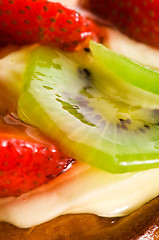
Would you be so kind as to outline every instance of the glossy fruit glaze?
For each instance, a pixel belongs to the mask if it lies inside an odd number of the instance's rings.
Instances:
[[[74,160],[64,154],[57,146],[55,142],[52,142],[47,138],[37,129],[23,123],[18,120],[16,113],[16,98],[11,95],[5,89],[1,88],[0,99],[0,160],[1,158],[0,167],[0,198],[18,195],[22,194],[38,187],[39,186],[51,181],[61,173],[67,170],[67,168],[71,166]]]

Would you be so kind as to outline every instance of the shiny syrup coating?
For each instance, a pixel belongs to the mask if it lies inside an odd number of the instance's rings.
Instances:
[[[36,188],[51,181],[61,174],[66,171],[71,167],[75,160],[70,158],[63,150],[59,148],[56,142],[44,136],[37,128],[33,127],[21,122],[18,118],[16,112],[16,102],[14,97],[7,93],[7,91],[2,91],[0,90],[0,157],[0,198],[20,195]]]

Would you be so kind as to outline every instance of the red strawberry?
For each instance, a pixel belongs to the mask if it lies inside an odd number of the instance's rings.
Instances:
[[[71,165],[74,161],[63,154],[55,145],[50,143],[45,140],[45,143],[42,143],[33,139],[27,135],[24,131],[24,126],[19,124],[15,126],[4,125],[0,122],[1,129],[0,138],[0,198],[5,197],[13,196],[22,194],[50,181],[56,177],[61,173],[67,170]],[[3,126],[3,132],[2,129],[2,124]],[[8,120],[11,121],[11,119]]]
[[[82,6],[92,11],[98,15],[106,20],[108,20],[129,36],[139,41],[146,43],[155,47],[159,48],[159,0],[99,0],[83,0],[81,2]]]
[[[88,19],[79,15],[75,10],[68,9],[59,3],[53,2],[46,0],[0,0],[0,44],[12,43],[19,44],[31,44],[37,42],[43,44],[52,44],[65,50],[75,50],[77,46],[81,43],[87,44],[90,39],[99,40],[100,30],[98,26],[95,23]]]

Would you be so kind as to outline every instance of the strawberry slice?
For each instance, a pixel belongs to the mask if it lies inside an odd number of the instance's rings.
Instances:
[[[152,46],[159,48],[159,0],[128,0],[130,1],[124,0],[106,0],[108,1],[103,0],[97,1],[99,0],[84,0],[80,2],[83,7],[88,9],[104,19],[108,20],[116,26],[123,32],[134,39]]]
[[[22,45],[25,44],[31,44],[37,42],[43,44],[51,44],[64,50],[75,50],[79,44],[87,45],[90,39],[95,39],[93,40],[100,41],[99,37],[101,33],[100,28],[92,21],[84,17],[83,17],[74,10],[69,9],[65,7],[59,3],[45,0],[23,0],[19,1],[15,0],[0,0],[0,44],[3,45],[9,43],[13,43]]]
[[[0,135],[0,198],[20,195],[33,189],[52,180],[56,177],[61,173],[67,170],[73,164],[74,160],[69,158],[60,151],[55,144],[51,143],[47,140],[41,141],[35,141],[32,137],[28,136],[24,130],[26,128],[21,124],[17,124],[14,126],[5,125],[0,122],[0,128],[1,126]],[[30,131],[34,131],[32,127],[29,127],[33,130]],[[8,120],[11,121],[11,119]]]

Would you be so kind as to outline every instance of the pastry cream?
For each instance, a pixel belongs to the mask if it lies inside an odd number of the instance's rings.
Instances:
[[[132,212],[159,194],[159,169],[154,169],[141,172],[120,174],[111,174],[94,168],[82,163],[75,163],[68,171],[59,176],[51,182],[25,194],[18,197],[12,197],[0,199],[0,221],[5,221],[21,228],[31,227],[48,221],[60,215],[72,213],[89,213],[96,214],[100,216],[110,217],[113,216],[123,216]]]

